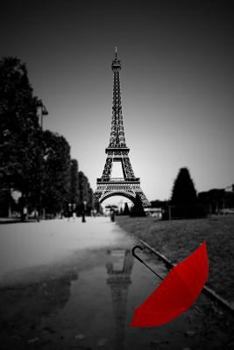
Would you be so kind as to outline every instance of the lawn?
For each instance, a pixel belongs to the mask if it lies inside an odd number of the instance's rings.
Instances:
[[[204,219],[158,221],[152,217],[134,218],[123,216],[117,217],[117,222],[121,228],[131,235],[144,240],[156,249],[165,254],[168,258],[174,262],[178,262],[187,256],[197,248],[205,239],[207,243],[209,262],[209,279],[207,285],[212,288],[223,297],[232,302],[234,301],[234,216],[217,216]]]

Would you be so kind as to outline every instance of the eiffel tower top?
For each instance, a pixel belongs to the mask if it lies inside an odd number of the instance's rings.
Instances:
[[[121,101],[120,82],[119,73],[121,69],[121,62],[118,56],[117,47],[115,47],[115,53],[114,58],[111,66],[113,73],[114,77],[113,88],[113,97],[112,116],[111,129],[109,145],[106,149],[106,153],[116,150],[120,150],[129,152],[129,149],[126,145],[124,129],[123,122],[122,108]]]
[[[122,70],[121,69],[121,62],[118,58],[118,51],[116,46],[115,49],[115,54],[114,58],[112,62],[112,67],[111,65],[113,72],[118,71]]]

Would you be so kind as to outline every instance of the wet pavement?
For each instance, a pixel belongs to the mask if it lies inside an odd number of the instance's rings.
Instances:
[[[40,257],[38,250],[33,261],[33,255],[28,253],[29,260],[22,259],[20,251],[14,264],[2,267],[0,296],[1,318],[0,328],[1,342],[1,349],[106,349],[110,350],[139,349],[220,349],[225,343],[226,349],[231,348],[232,344],[225,334],[225,329],[230,326],[227,319],[220,313],[216,311],[214,324],[214,310],[204,296],[200,297],[196,306],[169,324],[155,328],[131,328],[129,324],[135,308],[156,288],[160,281],[137,260],[133,258],[130,249],[137,243],[118,227],[117,223],[111,223],[108,218],[92,218],[82,225],[79,220],[74,222],[61,221],[34,223],[29,226],[25,224],[22,239],[27,229],[26,239],[32,235],[32,228],[38,232],[43,228],[43,243],[37,236],[37,247],[45,247]],[[167,271],[164,265],[151,257],[144,255],[144,259],[161,275],[165,276]],[[12,256],[15,245],[4,240],[6,247],[12,250],[8,253]],[[26,254],[24,245],[21,241],[22,253]],[[34,250],[34,243],[30,242],[30,247]],[[223,328],[217,326],[217,322],[222,324]],[[52,239],[52,244],[48,247],[48,242]]]

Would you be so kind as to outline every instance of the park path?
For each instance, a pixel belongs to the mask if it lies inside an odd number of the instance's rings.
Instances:
[[[87,218],[87,223],[81,223],[80,219],[43,221],[39,223],[24,223],[4,225],[0,226],[0,244],[1,248],[0,261],[0,302],[2,311],[1,322],[5,325],[1,330],[1,338],[6,345],[5,349],[11,348],[18,349],[119,349],[189,349],[200,342],[200,338],[196,336],[202,326],[200,320],[201,316],[193,309],[167,325],[156,328],[140,329],[132,328],[128,326],[135,308],[155,289],[159,282],[155,276],[136,260],[132,257],[131,249],[136,242],[105,216],[95,218]],[[147,262],[162,275],[166,275],[166,269],[162,264],[153,261],[145,255]]]
[[[12,273],[16,276],[15,272],[21,270],[53,263],[60,261],[70,256],[75,252],[81,252],[87,249],[96,249],[105,246],[114,246],[124,235],[114,230],[115,225],[111,225],[108,218],[100,217],[95,218],[87,218],[86,223],[82,223],[80,218],[73,219],[53,220],[42,221],[38,223],[34,222],[17,223],[0,225],[0,280],[7,274]]]

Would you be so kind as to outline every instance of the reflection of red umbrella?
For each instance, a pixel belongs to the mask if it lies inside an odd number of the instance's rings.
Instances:
[[[150,327],[162,325],[170,321],[189,309],[198,297],[206,282],[208,277],[208,259],[206,245],[205,241],[198,249],[185,259],[174,267],[172,269],[158,287],[140,306],[136,308],[130,326],[135,327]]]

